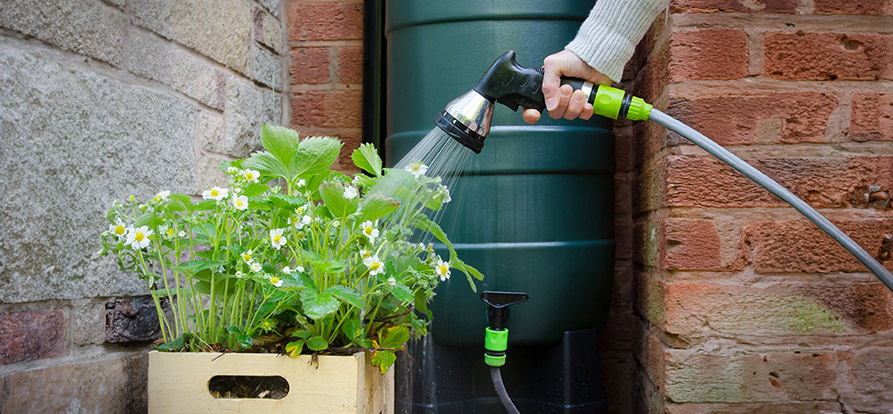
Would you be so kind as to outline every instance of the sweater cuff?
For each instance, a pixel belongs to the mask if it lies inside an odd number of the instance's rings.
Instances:
[[[580,28],[577,35],[565,48],[571,51],[594,68],[615,82],[620,81],[626,62],[632,57],[636,46],[650,26],[656,16],[664,7],[666,0],[647,0],[636,2],[634,6],[630,6],[630,0],[599,0]]]

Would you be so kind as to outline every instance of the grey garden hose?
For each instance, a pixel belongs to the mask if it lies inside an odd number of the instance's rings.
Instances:
[[[833,238],[857,258],[893,292],[893,277],[887,269],[870,255],[860,246],[823,216],[805,202],[770,178],[697,131],[664,113],[656,109],[652,109],[649,119],[686,138],[763,187],[789,204]]]
[[[520,413],[511,400],[506,391],[502,378],[500,368],[496,367],[490,367],[491,378],[499,398],[506,410],[508,414],[520,414]]]

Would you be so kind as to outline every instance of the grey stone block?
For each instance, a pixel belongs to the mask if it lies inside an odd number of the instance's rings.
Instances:
[[[271,88],[280,91],[283,89],[282,82],[282,65],[283,61],[282,58],[261,47],[254,45],[252,48],[253,78]]]
[[[252,14],[251,2],[244,0],[134,0],[129,3],[129,9],[133,16],[136,24],[193,49],[246,75],[249,64],[249,44]]]
[[[128,19],[123,13],[94,1],[84,0],[59,1],[55,0],[4,0],[0,6],[0,26],[31,36],[64,49],[116,65],[120,63]]]
[[[281,95],[257,87],[252,83],[240,78],[229,78],[226,108],[226,133],[223,141],[216,151],[225,154],[237,157],[245,157],[256,151],[261,149],[259,136],[262,123],[269,123],[278,124],[281,113]]]
[[[69,323],[73,341],[74,346],[93,345],[103,344],[105,337],[105,311],[106,306],[104,300],[90,299],[76,300],[71,302],[70,321]]]
[[[104,214],[114,199],[123,199],[132,194],[143,200],[164,189],[189,193],[196,192],[194,149],[195,108],[179,99],[146,88],[125,83],[74,65],[55,62],[42,53],[11,50],[6,44],[0,46],[0,124],[0,167],[7,178],[0,181],[0,223],[0,302],[14,303],[51,299],[74,299],[99,296],[131,296],[146,293],[146,284],[134,275],[119,271],[113,258],[96,257],[99,233],[109,228]]]
[[[213,108],[222,109],[225,101],[225,76],[222,68],[216,68],[212,64],[179,46],[137,29],[132,29],[122,58],[122,67],[134,73],[162,83]]]
[[[106,325],[105,330],[105,341],[115,343],[122,343],[152,341],[162,337],[157,310],[151,297],[136,298],[110,301],[105,306]],[[170,307],[168,302],[162,300],[162,306],[170,313]]]
[[[278,54],[282,54],[286,48],[286,43],[283,37],[282,24],[277,18],[263,10],[262,8],[256,7],[254,11],[254,20],[255,40],[265,45]]]
[[[259,3],[276,17],[278,18],[280,15],[280,5],[283,0],[259,0]]]

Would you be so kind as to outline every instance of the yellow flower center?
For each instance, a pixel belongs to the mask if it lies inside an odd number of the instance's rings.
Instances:
[[[302,207],[300,207],[296,209],[296,213],[298,214],[302,214],[304,210],[304,208]],[[297,217],[296,220],[300,219],[301,218]]]
[[[448,266],[444,265],[442,265],[439,267],[439,271],[440,273],[445,275],[449,269],[448,270]]]
[[[245,262],[249,262],[250,261],[252,257],[251,255],[246,253],[247,254],[243,254],[242,257]]]
[[[145,238],[144,233],[140,232],[137,232],[135,235],[134,239],[139,242],[143,240]]]
[[[274,242],[279,244],[282,237],[282,236],[278,234],[277,234],[275,235],[274,236]]]
[[[253,173],[249,172],[246,172],[246,179],[251,180],[254,178]]]
[[[370,251],[366,250],[365,249],[362,253],[362,258],[366,258],[370,257],[371,253]]]
[[[374,271],[380,268],[381,264],[380,262],[374,262],[370,265],[369,269]]]
[[[303,239],[305,235],[304,236],[304,232],[299,231],[296,235],[297,239]]]
[[[124,234],[126,229],[125,228],[124,226],[119,224],[119,225],[116,226],[114,232],[118,235],[122,235]]]
[[[274,276],[275,277],[271,277],[271,281],[273,284],[277,284],[279,282],[279,278]]]
[[[374,229],[371,227],[366,227],[364,230],[365,234],[368,235],[372,235]]]
[[[218,190],[214,189],[212,189],[210,194],[211,194],[212,197],[216,197],[220,195],[219,194]]]
[[[166,233],[168,237],[169,237],[173,236],[174,232],[172,228],[170,229],[168,229]]]

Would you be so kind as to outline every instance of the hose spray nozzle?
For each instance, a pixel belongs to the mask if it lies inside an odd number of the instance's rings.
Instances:
[[[515,111],[521,106],[536,109],[542,112],[545,108],[545,99],[542,92],[543,70],[538,68],[527,68],[520,65],[512,49],[497,58],[485,72],[473,89],[450,102],[442,112],[435,117],[435,123],[447,134],[478,154],[483,147],[483,143],[490,130],[494,105],[497,101]],[[622,90],[604,85],[595,86],[591,83],[580,78],[562,78],[561,83],[583,91],[595,114],[615,119],[625,117],[631,120],[647,119],[652,107],[639,97],[634,97]]]

